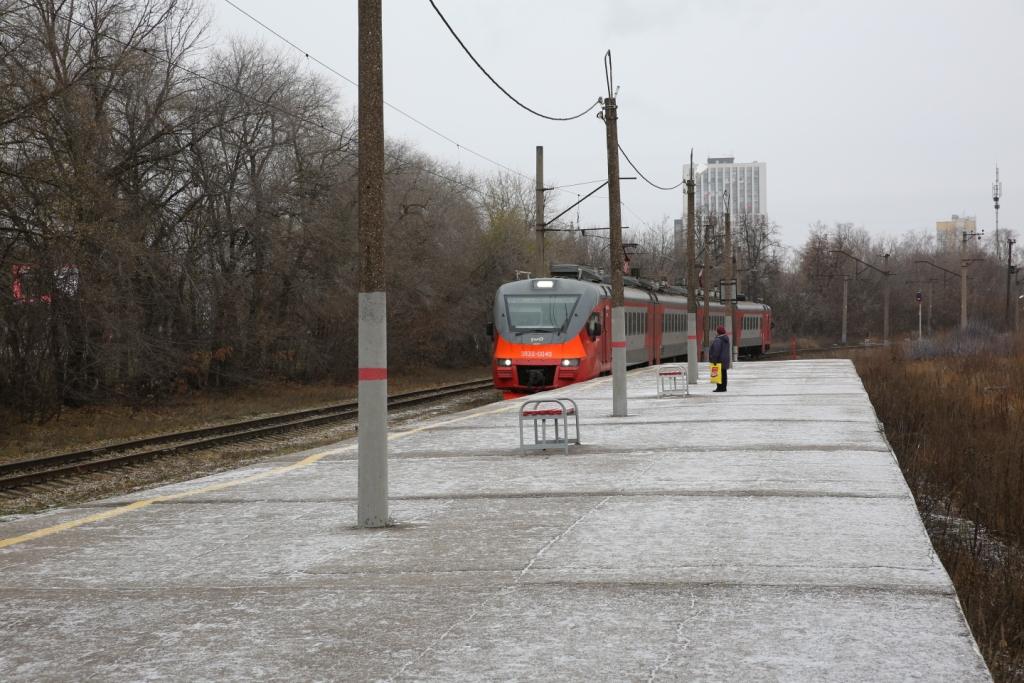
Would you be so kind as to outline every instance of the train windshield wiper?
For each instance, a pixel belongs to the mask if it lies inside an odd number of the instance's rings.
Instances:
[[[557,334],[561,334],[565,332],[567,328],[570,321],[570,312],[569,307],[565,304],[563,304],[565,315],[564,320],[562,324],[558,329]]]

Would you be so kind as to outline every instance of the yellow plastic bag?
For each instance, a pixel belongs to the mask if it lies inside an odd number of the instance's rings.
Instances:
[[[722,364],[720,363],[712,363],[710,370],[710,381],[712,384],[716,384],[720,385],[722,380],[721,374]]]

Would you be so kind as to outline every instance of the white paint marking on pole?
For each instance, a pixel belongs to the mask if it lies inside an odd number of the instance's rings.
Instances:
[[[687,314],[687,358],[688,384],[697,384],[699,380],[698,369],[698,361],[697,356],[698,352],[697,335],[697,320],[695,311]],[[688,307],[691,305],[688,301]]]
[[[359,317],[358,340],[359,367],[358,410],[358,525],[364,527],[380,527],[388,525],[387,402],[387,369],[386,294],[382,292],[359,293]]]
[[[732,315],[727,315],[725,321],[726,333],[730,341],[730,366],[735,364],[737,356],[737,345],[735,337],[733,333],[733,319]]]
[[[625,329],[625,307],[612,307],[612,347],[613,381],[613,415],[623,417],[627,415],[628,405],[627,401],[626,380],[627,353]]]

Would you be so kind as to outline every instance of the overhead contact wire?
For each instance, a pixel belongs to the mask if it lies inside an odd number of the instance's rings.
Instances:
[[[531,108],[516,98],[493,77],[489,73],[471,52],[444,16],[433,0],[428,0],[436,13],[466,54],[487,78],[507,97],[522,108],[538,117],[554,121],[570,121],[583,117],[600,105],[600,99],[597,100],[585,110],[576,115],[561,117],[546,115]]]
[[[315,63],[358,89],[359,83],[309,52],[299,45],[240,6],[232,0],[224,0],[224,2],[301,54],[308,60]],[[460,150],[464,150],[484,161],[515,175],[531,181],[532,177],[485,155],[457,141],[426,123],[408,112],[385,100],[384,105],[442,139],[454,145]],[[552,190],[559,191],[563,188],[589,184],[603,181],[598,180],[553,187]],[[478,189],[469,187],[456,181],[440,176],[475,192],[479,193]]]
[[[674,190],[682,186],[685,181],[685,178],[676,185],[669,187],[659,185],[653,182],[644,175],[630,159],[620,144],[619,144],[618,149],[632,169],[646,182],[653,187],[660,190],[667,191]]]
[[[357,88],[359,87],[357,82],[307,51],[300,46],[241,7],[231,0],[223,1],[300,53],[308,60],[313,62]],[[400,108],[384,99],[384,104],[391,109],[460,149],[466,151],[483,160],[518,176],[532,180],[530,176],[486,156],[453,139]]]

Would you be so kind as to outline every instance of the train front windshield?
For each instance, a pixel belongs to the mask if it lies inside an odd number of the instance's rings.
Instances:
[[[579,299],[579,295],[511,295],[505,297],[506,310],[510,329],[514,332],[537,332],[562,331],[566,328]]]

